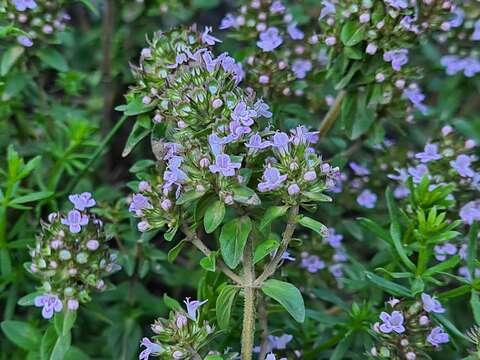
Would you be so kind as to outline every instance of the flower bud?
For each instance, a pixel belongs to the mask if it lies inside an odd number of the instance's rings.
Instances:
[[[67,303],[67,308],[72,311],[76,311],[78,309],[79,305],[79,304],[78,300],[74,299],[69,299]]]
[[[310,182],[315,180],[317,177],[316,172],[314,171],[309,171],[305,173],[303,177],[305,181],[306,181]]]
[[[294,195],[300,192],[300,189],[298,185],[294,183],[294,184],[289,185],[288,189],[287,190],[289,195]]]

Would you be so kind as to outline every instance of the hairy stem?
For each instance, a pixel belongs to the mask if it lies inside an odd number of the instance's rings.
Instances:
[[[182,225],[182,230],[187,237],[188,242],[189,241],[199,250],[206,256],[209,256],[211,253],[211,251],[203,242],[186,224]],[[220,259],[216,259],[216,266],[228,277],[237,284],[242,285],[243,282],[240,276],[239,276],[226,266],[224,262]]]
[[[252,360],[252,352],[254,343],[255,321],[255,288],[252,286],[255,278],[255,271],[253,261],[253,241],[251,237],[247,241],[243,255],[244,275],[244,303],[243,326],[242,331],[241,354],[241,360]]]
[[[256,287],[261,287],[262,283],[267,279],[274,274],[277,269],[280,262],[285,251],[286,251],[291,240],[296,227],[296,220],[299,210],[299,205],[294,205],[296,206],[291,207],[289,212],[288,221],[285,230],[283,234],[282,241],[275,255],[271,260],[265,267],[261,275],[255,280],[254,285]]]
[[[341,109],[342,102],[346,95],[346,91],[343,90],[338,93],[333,105],[325,116],[320,125],[319,130],[319,137],[321,138],[325,136],[331,128],[337,119]]]
[[[261,334],[261,343],[259,356],[259,360],[264,360],[267,354],[268,348],[268,337],[269,333],[268,328],[268,318],[266,308],[266,304],[263,296],[258,296],[258,314],[259,324],[262,331]]]

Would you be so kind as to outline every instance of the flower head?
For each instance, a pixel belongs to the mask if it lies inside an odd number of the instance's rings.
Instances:
[[[287,31],[290,36],[293,40],[300,40],[304,38],[304,34],[301,30],[297,28],[296,23],[290,23],[287,28]]]
[[[289,138],[287,134],[283,132],[276,132],[272,138],[273,142],[273,147],[276,149],[283,155],[287,154],[289,150]]]
[[[29,47],[33,46],[33,42],[30,37],[23,35],[21,35],[17,37],[17,41],[23,46],[25,47]]]
[[[461,208],[459,214],[461,219],[466,223],[470,225],[475,221],[480,221],[480,205],[478,202],[474,201],[470,201]]]
[[[264,149],[269,147],[273,144],[271,142],[267,140],[263,141],[261,137],[257,132],[250,137],[248,142],[244,145],[247,147],[251,149],[258,150]]]
[[[139,216],[143,215],[142,214],[142,210],[146,209],[150,209],[153,208],[148,198],[145,196],[141,194],[134,194],[132,198],[132,201],[129,208],[129,212],[135,213]]]
[[[85,226],[88,224],[89,220],[88,216],[86,215],[81,214],[78,210],[72,210],[70,211],[69,211],[66,218],[62,218],[61,221],[62,224],[69,226],[69,231],[72,233],[79,233],[81,230],[81,226]]]
[[[383,322],[379,328],[382,333],[388,334],[392,332],[396,332],[398,334],[405,332],[405,327],[403,326],[404,318],[403,314],[399,311],[394,311],[390,314],[383,312],[380,314],[380,318]]]
[[[57,295],[53,294],[43,294],[45,295],[40,295],[35,298],[34,303],[35,307],[42,307],[42,314],[43,318],[48,319],[52,318],[54,312],[59,312],[63,309],[63,305],[61,301]]]

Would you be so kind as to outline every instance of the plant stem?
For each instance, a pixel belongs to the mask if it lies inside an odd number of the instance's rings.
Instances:
[[[107,135],[97,148],[96,150],[85,166],[79,174],[71,179],[69,183],[67,184],[65,192],[60,195],[63,196],[72,192],[81,179],[90,169],[94,164],[101,154],[105,149],[113,138],[117,132],[122,126],[128,118],[126,115],[123,115]]]
[[[296,206],[291,207],[289,212],[288,221],[285,230],[283,234],[282,241],[275,255],[271,260],[265,267],[263,273],[255,280],[254,285],[256,287],[261,287],[262,283],[271,276],[275,273],[285,251],[286,251],[291,240],[296,227],[297,217],[299,210],[299,205],[294,205]]]
[[[211,251],[203,242],[187,225],[183,224],[182,226],[182,230],[187,237],[188,242],[189,241],[199,250],[206,256],[209,256],[211,253]],[[225,264],[221,259],[216,259],[216,266],[228,277],[237,284],[242,285],[243,281],[241,277],[228,268]]]
[[[254,340],[255,324],[255,289],[253,285],[255,277],[255,271],[253,261],[253,241],[251,237],[247,241],[243,255],[244,275],[244,304],[243,325],[242,332],[241,355],[241,360],[251,360]]]
[[[266,304],[263,296],[258,296],[258,315],[260,328],[262,329],[261,338],[261,343],[259,356],[259,360],[264,360],[267,354],[268,348],[268,337],[269,333],[268,328],[268,318],[266,308]]]
[[[331,128],[338,117],[341,109],[342,102],[346,95],[346,91],[342,90],[337,95],[335,99],[334,103],[325,116],[320,125],[319,130],[319,137],[321,138],[325,136]]]

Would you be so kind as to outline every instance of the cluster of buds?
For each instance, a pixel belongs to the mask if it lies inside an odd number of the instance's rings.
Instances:
[[[376,359],[413,360],[424,358],[428,352],[438,349],[441,345],[449,342],[449,336],[442,327],[435,324],[430,316],[435,313],[444,313],[445,310],[439,301],[432,296],[424,293],[421,296],[421,300],[413,302],[409,301],[401,301],[394,298],[389,300],[386,311],[381,312],[380,317],[380,322],[373,324],[373,329],[377,336],[379,344],[371,349],[370,356]]]
[[[65,215],[58,213],[53,213],[48,216],[48,222],[41,222],[42,232],[37,238],[35,246],[30,249],[30,253],[32,260],[29,266],[29,271],[43,283],[39,290],[41,294],[34,299],[35,306],[42,307],[42,316],[48,319],[66,307],[69,310],[74,311],[78,309],[80,303],[85,303],[91,300],[90,294],[91,290],[103,290],[107,287],[103,278],[118,270],[120,266],[115,262],[117,256],[108,247],[102,221],[90,211],[96,204],[90,193],[69,195],[69,199],[75,207]]]
[[[282,199],[284,203],[291,204],[330,200],[322,192],[335,185],[335,180],[339,175],[339,170],[322,161],[312,146],[317,140],[317,134],[302,126],[292,130],[290,134],[272,130],[268,120],[273,116],[263,99],[256,99],[254,91],[246,91],[238,86],[242,74],[241,67],[226,53],[216,57],[202,44],[214,44],[216,39],[211,36],[208,28],[200,35],[191,30],[174,30],[165,34],[156,34],[149,48],[142,51],[141,66],[135,69],[139,82],[126,97],[131,102],[143,102],[143,112],[152,112],[154,132],[161,129],[163,139],[155,142],[153,150],[159,162],[155,183],[141,183],[141,189],[133,198],[130,210],[142,219],[140,229],[146,230],[169,224],[174,227],[178,221],[178,205],[186,204],[210,193],[216,196],[227,205],[260,205],[262,196],[271,199]],[[163,221],[157,216],[166,213],[167,217]]]
[[[477,1],[471,0],[466,0],[452,6],[452,18],[444,22],[441,26],[443,31],[436,37],[438,41],[445,49],[449,54],[441,58],[441,64],[445,67],[447,75],[453,75],[458,73],[462,73],[467,77],[472,77],[480,72],[480,53],[478,50],[478,46],[480,39],[480,10]]]
[[[296,95],[301,97],[306,92],[310,79],[324,67],[328,61],[325,49],[320,49],[318,37],[314,32],[306,34],[300,28],[281,0],[252,0],[241,6],[237,14],[227,14],[220,24],[220,29],[228,29],[228,35],[240,41],[252,43],[251,51],[245,55],[244,65],[246,70],[246,82],[260,93],[272,97]]]
[[[5,11],[6,18],[14,23],[15,27],[21,30],[23,33],[17,36],[17,40],[23,47],[32,47],[36,40],[42,40],[51,39],[57,31],[64,31],[66,22],[70,20],[70,16],[64,11],[63,1],[41,0],[3,0],[0,4],[0,13]]]
[[[151,356],[158,357],[161,359],[176,360],[201,358],[198,352],[208,343],[214,331],[213,327],[209,325],[207,321],[200,321],[198,308],[207,302],[205,301],[201,302],[197,300],[192,301],[188,298],[184,301],[186,306],[186,312],[182,310],[171,311],[168,319],[157,319],[151,328],[155,335],[150,339],[146,337],[142,339],[140,345],[144,348],[139,356],[139,360],[146,360]]]
[[[414,81],[420,74],[417,68],[409,65],[410,48],[419,45],[419,39],[422,34],[438,30],[450,13],[451,1],[425,1],[391,0],[374,2],[370,0],[349,0],[347,1],[324,1],[319,20],[322,31],[322,41],[329,49],[329,57],[337,60],[333,66],[340,75],[340,81],[350,78],[350,82],[373,85],[378,84],[372,91],[372,95],[381,94],[380,104],[390,103],[396,99],[408,99],[413,106],[424,114],[427,109],[423,102],[425,98],[418,86]],[[345,61],[353,63],[353,65],[345,70]],[[361,66],[355,63],[361,61]]]

